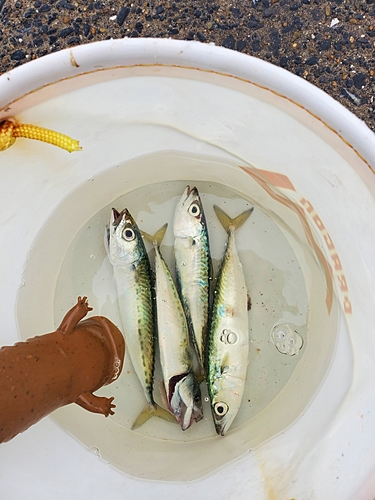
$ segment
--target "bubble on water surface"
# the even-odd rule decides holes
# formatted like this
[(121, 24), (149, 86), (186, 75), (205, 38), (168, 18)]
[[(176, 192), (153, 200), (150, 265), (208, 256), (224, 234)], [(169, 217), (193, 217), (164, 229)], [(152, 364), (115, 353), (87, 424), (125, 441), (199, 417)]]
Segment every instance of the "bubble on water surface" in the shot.
[(271, 333), (271, 339), (275, 346), (278, 351), (282, 354), (291, 356), (296, 355), (299, 353), (303, 345), (303, 338), (298, 332), (295, 326), (291, 324), (285, 323), (283, 324), (275, 325)]

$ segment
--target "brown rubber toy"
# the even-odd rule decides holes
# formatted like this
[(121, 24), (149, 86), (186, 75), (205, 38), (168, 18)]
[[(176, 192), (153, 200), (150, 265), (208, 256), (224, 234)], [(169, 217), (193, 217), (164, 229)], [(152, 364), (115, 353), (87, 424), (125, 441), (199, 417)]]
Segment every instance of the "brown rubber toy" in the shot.
[(71, 403), (76, 403), (88, 411), (102, 414), (106, 416), (114, 414), (112, 402), (114, 398), (98, 397), (92, 394), (101, 387), (109, 384), (118, 378), (122, 369), (125, 351), (124, 339), (119, 329), (105, 317), (97, 316), (81, 321), (91, 309), (85, 297), (79, 297), (76, 305), (66, 314), (57, 331), (29, 339), (11, 346), (5, 346), (0, 349), (0, 443), (8, 441), (58, 408)]

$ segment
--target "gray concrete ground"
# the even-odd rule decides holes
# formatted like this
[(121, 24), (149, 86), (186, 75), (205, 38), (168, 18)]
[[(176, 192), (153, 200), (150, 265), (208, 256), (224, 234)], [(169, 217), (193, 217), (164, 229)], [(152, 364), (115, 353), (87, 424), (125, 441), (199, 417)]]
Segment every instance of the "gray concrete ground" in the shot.
[(284, 68), (309, 81), (325, 91), (363, 120), (375, 132), (375, 0), (192, 0), (134, 0), (127, 2), (115, 0), (101, 0), (90, 2), (70, 0), (0, 0), (0, 72), (4, 72), (35, 58), (71, 46), (110, 38), (133, 37), (169, 37), (179, 39), (197, 40), (203, 43), (213, 42), (218, 45), (256, 56)]

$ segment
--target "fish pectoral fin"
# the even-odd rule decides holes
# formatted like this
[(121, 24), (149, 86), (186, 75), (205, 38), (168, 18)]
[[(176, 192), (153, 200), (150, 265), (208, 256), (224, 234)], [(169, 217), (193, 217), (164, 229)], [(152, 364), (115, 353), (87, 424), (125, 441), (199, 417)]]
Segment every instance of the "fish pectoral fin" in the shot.
[(230, 361), (229, 354), (230, 353), (226, 352), (223, 357), (221, 364), (221, 369), (222, 369), (230, 364)]
[(145, 423), (151, 418), (155, 416), (163, 419), (167, 421), (176, 423), (175, 417), (168, 411), (162, 408), (154, 402), (154, 405), (147, 404), (146, 406), (140, 413), (137, 417), (132, 426), (132, 431), (140, 427)]
[(188, 236), (187, 239), (188, 243), (190, 248), (196, 244), (196, 242), (194, 238), (192, 236)]

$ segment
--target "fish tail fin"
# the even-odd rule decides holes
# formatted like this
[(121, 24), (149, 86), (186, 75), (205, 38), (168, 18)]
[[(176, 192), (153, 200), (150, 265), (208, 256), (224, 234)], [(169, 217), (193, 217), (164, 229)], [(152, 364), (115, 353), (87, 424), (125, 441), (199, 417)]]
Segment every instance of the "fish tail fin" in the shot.
[(228, 232), (231, 230), (235, 231), (241, 227), (251, 215), (254, 209), (254, 206), (246, 210), (239, 215), (233, 219), (227, 214), (218, 206), (214, 204), (214, 210), (219, 220), (226, 232)]
[(168, 407), (168, 400), (165, 387), (164, 382), (165, 381), (161, 380), (158, 385), (159, 385), (159, 389), (162, 402), (165, 407)]
[(145, 231), (141, 231), (142, 236), (150, 243), (155, 246), (158, 247), (160, 246), (164, 238), (168, 225), (168, 223), (166, 223), (153, 235), (151, 235)]
[(155, 411), (155, 416), (156, 416), (170, 422), (176, 423), (177, 422), (175, 416), (171, 413), (155, 403), (154, 405)]
[(168, 225), (168, 223), (165, 223), (155, 234), (153, 238), (154, 238), (154, 241), (157, 246), (160, 246), (164, 238)]
[(167, 421), (174, 422), (175, 424), (176, 420), (175, 417), (168, 411), (164, 409), (155, 403), (153, 404), (147, 404), (143, 410), (139, 414), (135, 420), (132, 426), (132, 431), (140, 427), (145, 423), (151, 418), (155, 416), (163, 419)]

